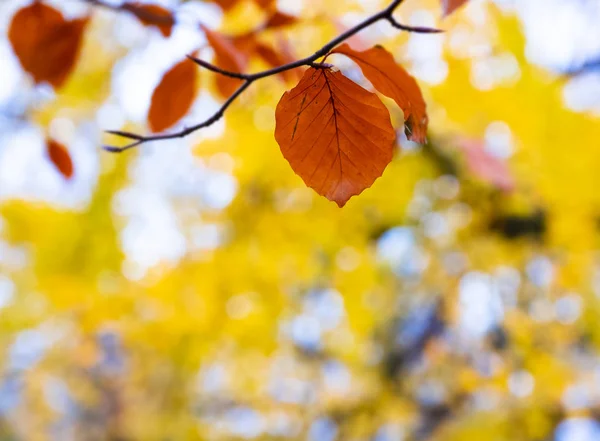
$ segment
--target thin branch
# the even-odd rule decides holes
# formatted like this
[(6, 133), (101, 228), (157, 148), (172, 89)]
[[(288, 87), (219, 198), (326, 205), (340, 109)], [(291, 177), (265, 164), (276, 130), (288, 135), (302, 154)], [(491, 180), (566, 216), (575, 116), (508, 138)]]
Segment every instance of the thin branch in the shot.
[(247, 74), (232, 72), (218, 67), (208, 62), (198, 58), (188, 55), (187, 54), (187, 58), (204, 68), (215, 73), (221, 74), (221, 75), (233, 78), (245, 80), (249, 80), (249, 75)]
[(392, 15), (387, 17), (388, 22), (395, 28), (404, 31), (416, 33), (424, 33), (428, 34), (435, 33), (441, 33), (445, 31), (443, 30), (434, 28), (424, 27), (415, 27), (402, 24), (395, 19)]
[[(317, 68), (330, 67), (323, 63), (317, 63), (318, 59), (324, 57), (336, 47), (359, 32), (379, 21), (384, 20), (389, 22), (395, 27), (404, 31), (413, 32), (432, 33), (440, 31), (435, 29), (404, 26), (397, 22), (392, 15), (404, 0), (393, 0), (385, 9), (367, 18), (330, 41), (310, 56), (301, 59), (278, 67), (255, 73), (249, 74), (227, 71), (202, 60), (189, 56), (187, 57), (197, 64), (215, 73), (245, 81), (225, 102), (217, 112), (206, 120), (198, 124), (174, 133), (145, 136), (123, 131), (109, 131), (108, 133), (132, 140), (133, 142), (122, 147), (104, 146), (105, 150), (119, 153), (149, 142), (170, 139), (181, 138), (201, 129), (209, 126), (221, 119), (229, 106), (255, 81), (303, 66), (309, 66)], [(99, 0), (85, 0), (91, 3), (102, 4)]]
[(128, 3), (124, 3), (121, 5), (113, 5), (100, 0), (81, 0), (93, 6), (99, 7), (118, 12), (123, 11), (131, 13), (140, 19), (157, 26), (164, 25), (171, 25), (175, 24), (175, 20), (173, 16), (161, 15), (153, 13), (146, 9)]
[(216, 113), (204, 121), (200, 123), (175, 133), (144, 136), (129, 132), (117, 131), (107, 131), (109, 133), (129, 139), (137, 140), (127, 145), (121, 147), (111, 146), (102, 147), (109, 152), (120, 153), (148, 142), (181, 138), (201, 129), (210, 126), (222, 118), (226, 110), (252, 83), (252, 81), (245, 81), (223, 104)]
[(141, 140), (145, 137), (144, 136), (135, 134), (128, 132), (117, 130), (108, 130), (107, 133), (126, 138), (136, 140)]

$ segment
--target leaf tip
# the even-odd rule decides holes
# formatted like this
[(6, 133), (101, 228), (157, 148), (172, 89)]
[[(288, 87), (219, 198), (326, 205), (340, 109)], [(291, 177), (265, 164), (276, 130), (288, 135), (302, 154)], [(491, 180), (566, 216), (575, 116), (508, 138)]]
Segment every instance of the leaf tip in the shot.
[(52, 139), (47, 139), (46, 144), (47, 152), (49, 160), (53, 163), (59, 173), (67, 180), (71, 180), (74, 173), (74, 168), (72, 159), (68, 151), (64, 145)]
[(333, 201), (337, 204), (338, 208), (343, 208), (346, 204), (349, 201), (347, 200), (335, 200)]

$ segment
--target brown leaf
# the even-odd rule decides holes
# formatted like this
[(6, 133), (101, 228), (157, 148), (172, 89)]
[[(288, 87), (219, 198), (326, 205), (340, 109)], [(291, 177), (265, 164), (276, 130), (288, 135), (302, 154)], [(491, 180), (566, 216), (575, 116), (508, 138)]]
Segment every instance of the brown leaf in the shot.
[(52, 139), (47, 139), (46, 144), (48, 157), (58, 170), (67, 180), (72, 178), (74, 170), (72, 160), (68, 151), (65, 146)]
[(198, 71), (194, 63), (186, 59), (178, 63), (165, 74), (159, 84), (154, 91), (148, 115), (148, 121), (150, 129), (154, 132), (161, 132), (171, 127), (187, 114), (193, 103), (196, 97), (197, 85)]
[(130, 12), (136, 16), (140, 22), (146, 26), (152, 26), (159, 29), (163, 36), (168, 37), (171, 35), (175, 21), (172, 12), (158, 5), (150, 4), (143, 4), (136, 2), (122, 4), (122, 9)]
[(399, 65), (395, 61), (392, 55), (380, 45), (364, 51), (355, 51), (347, 44), (343, 44), (331, 52), (346, 55), (358, 64), (366, 78), (371, 82), (377, 91), (394, 100), (403, 111), (406, 124), (406, 132), (409, 139), (419, 143), (425, 143), (428, 120), (426, 112), (426, 105), (419, 87), (415, 79), (411, 76)]
[[(284, 38), (278, 38), (277, 49), (284, 64), (288, 64), (298, 59), (295, 53), (293, 48), (288, 39)], [(302, 71), (297, 68), (287, 71), (291, 73), (291, 76), (299, 80), (302, 76)]]
[(467, 3), (468, 0), (442, 0), (443, 13), (445, 17), (451, 14), (456, 10), (463, 5)]
[(221, 36), (230, 41), (238, 54), (243, 57), (243, 61), (244, 65), (247, 65), (250, 55), (254, 52), (257, 41), (257, 31), (250, 31), (239, 35), (229, 36)]
[(65, 83), (73, 69), (79, 54), (84, 30), (88, 22), (88, 18), (66, 21), (61, 13), (57, 10), (40, 2), (35, 2), (28, 6), (20, 9), (13, 18), (9, 27), (8, 36), (14, 51), (25, 71), (31, 74), (36, 83), (47, 82), (57, 89)]
[(283, 95), (277, 107), (275, 136), (283, 154), (293, 169), (309, 187), (342, 207), (352, 196), (357, 195), (370, 186), (381, 175), (393, 156), (395, 132), (391, 124), (389, 112), (377, 95), (364, 89), (344, 76), (338, 70), (309, 68), (297, 86)]
[[(245, 70), (247, 63), (247, 57), (240, 51), (236, 48), (231, 39), (217, 32), (202, 26), (203, 31), (204, 31), (208, 42), (215, 52), (215, 65), (228, 71), (240, 73)], [(241, 80), (220, 75), (217, 75), (216, 80), (217, 89), (224, 98), (230, 97), (241, 84)]]
[(271, 9), (273, 8), (276, 2), (276, 0), (254, 0), (254, 3), (258, 5), (260, 8), (264, 10)]
[[(254, 31), (235, 36), (230, 38), (237, 51), (246, 57), (245, 63), (247, 63), (250, 55), (255, 56), (259, 58), (270, 67), (274, 68), (295, 61), (296, 57), (292, 54), (292, 50), (287, 40), (283, 38), (279, 38), (277, 42), (277, 48), (270, 44), (258, 40), (258, 34)], [(299, 69), (293, 69), (279, 73), (279, 77), (286, 81), (294, 80), (298, 81), (302, 75)]]
[(275, 11), (267, 20), (264, 26), (267, 29), (271, 29), (288, 26), (298, 23), (298, 18), (294, 16), (277, 11)]
[[(257, 55), (260, 58), (269, 66), (273, 68), (278, 67), (291, 61), (293, 61), (285, 58), (285, 54), (279, 52), (272, 47), (267, 44), (261, 42), (257, 42), (254, 48), (254, 51)], [(294, 70), (287, 70), (289, 71), (284, 71), (279, 74), (281, 78), (285, 81), (289, 81), (295, 78), (295, 74)]]

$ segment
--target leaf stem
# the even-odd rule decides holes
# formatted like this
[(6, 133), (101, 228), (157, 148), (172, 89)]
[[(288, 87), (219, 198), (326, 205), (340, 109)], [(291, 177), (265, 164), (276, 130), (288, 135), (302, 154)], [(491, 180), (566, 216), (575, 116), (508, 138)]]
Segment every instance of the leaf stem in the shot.
[(82, 0), (83, 2), (88, 3), (92, 6), (99, 7), (118, 12), (123, 11), (129, 12), (135, 15), (139, 18), (155, 25), (174, 25), (174, 18), (169, 16), (156, 14), (146, 9), (128, 3), (124, 3), (121, 5), (115, 5), (99, 0)]

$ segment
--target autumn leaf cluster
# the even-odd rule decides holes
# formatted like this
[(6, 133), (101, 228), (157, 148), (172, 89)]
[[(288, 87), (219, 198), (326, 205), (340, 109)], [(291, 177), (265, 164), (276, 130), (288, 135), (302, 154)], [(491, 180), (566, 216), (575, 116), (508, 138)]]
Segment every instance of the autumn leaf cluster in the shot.
[[(392, 159), (396, 139), (388, 111), (378, 96), (355, 84), (325, 62), (331, 54), (345, 55), (358, 64), (366, 77), (378, 92), (394, 100), (403, 112), (408, 139), (425, 144), (428, 119), (422, 94), (414, 78), (380, 45), (365, 51), (354, 50), (344, 41), (360, 29), (356, 29), (340, 40), (343, 44), (323, 53), (323, 60), (318, 65), (311, 61), (304, 64), (311, 65), (294, 88), (283, 96), (276, 112), (277, 127), (275, 137), (293, 170), (315, 191), (342, 206), (351, 198), (372, 185)], [(261, 34), (297, 24), (298, 18), (275, 10), (274, 1), (256, 1), (257, 5), (266, 12), (265, 22), (255, 29), (235, 36), (225, 35), (204, 25), (199, 25), (214, 53), (213, 65), (209, 65), (191, 56), (178, 62), (167, 71), (153, 92), (147, 120), (151, 132), (158, 133), (171, 129), (190, 111), (200, 89), (198, 70), (193, 61), (216, 72), (215, 84), (221, 97), (228, 100), (220, 112), (206, 123), (178, 133), (183, 136), (220, 118), (228, 105), (257, 77), (245, 75), (250, 59), (256, 57), (275, 70), (285, 82), (294, 80), (294, 57), (289, 43), (280, 38), (279, 48), (266, 43), (259, 38)], [(63, 86), (74, 68), (81, 47), (83, 35), (92, 15), (69, 21), (57, 10), (40, 0), (18, 10), (12, 19), (8, 34), (10, 42), (24, 70), (30, 74), (36, 83), (48, 83), (57, 89)], [(98, 0), (88, 0), (92, 6), (113, 8), (117, 12), (133, 14), (143, 25), (157, 28), (164, 37), (170, 37), (177, 18), (172, 12), (158, 5), (126, 2), (119, 6), (110, 6)], [(50, 138), (47, 143), (49, 157), (67, 179), (74, 173), (66, 148)], [(390, 4), (382, 16), (401, 29), (409, 30), (396, 22), (391, 15), (402, 2), (396, 1)], [(450, 14), (463, 2), (442, 2), (445, 13)], [(137, 140), (136, 146), (147, 139), (119, 131), (111, 132)], [(234, 7), (237, 2), (217, 2), (226, 11)]]

